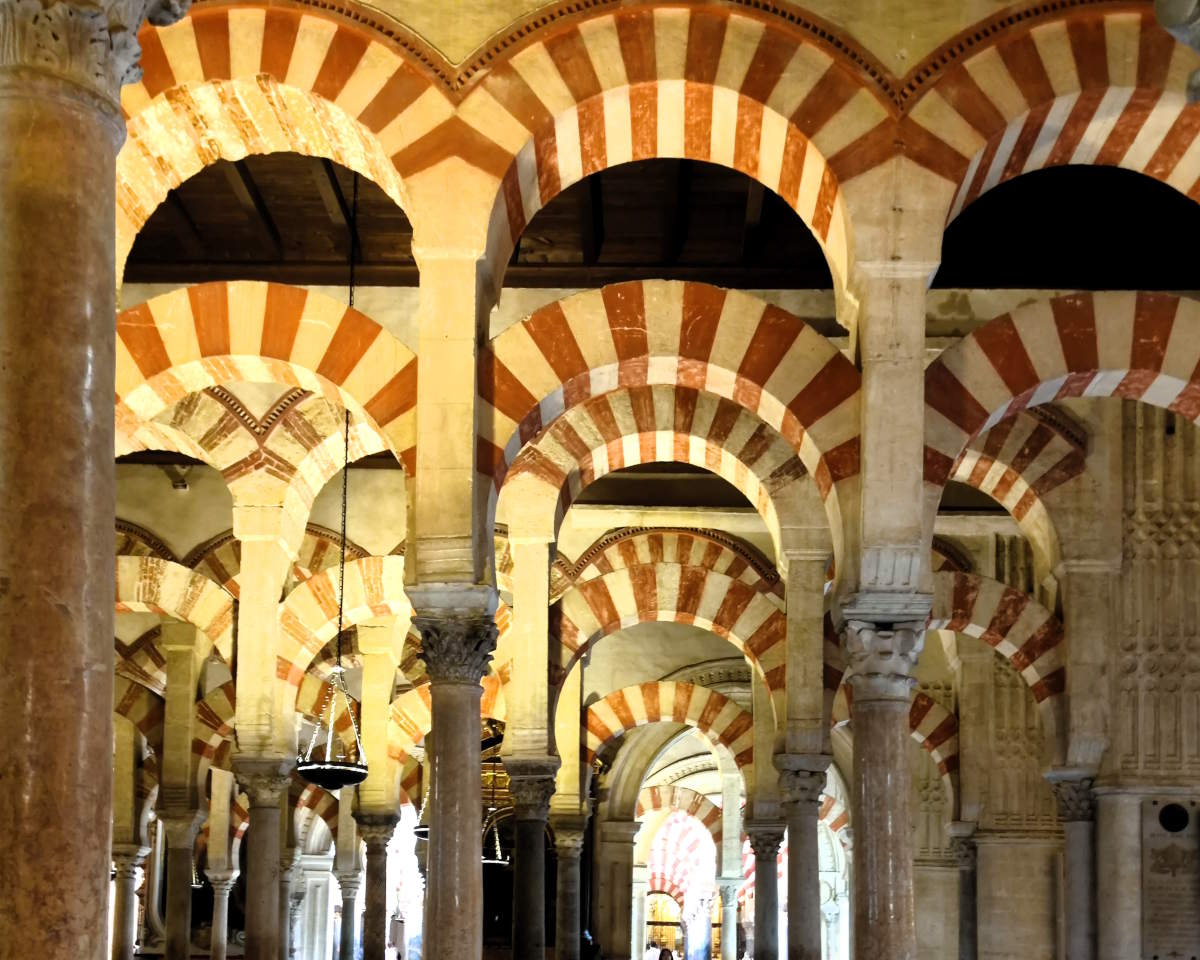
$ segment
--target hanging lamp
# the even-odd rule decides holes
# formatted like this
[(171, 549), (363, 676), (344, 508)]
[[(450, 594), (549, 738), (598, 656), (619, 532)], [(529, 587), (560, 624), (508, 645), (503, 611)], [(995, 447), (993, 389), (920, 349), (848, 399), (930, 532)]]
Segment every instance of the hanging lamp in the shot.
[[(497, 810), (495, 803), (495, 795), (496, 791), (495, 780), (496, 776), (495, 765), (498, 761), (493, 757), (489, 762), (493, 767), (491, 777), (491, 795), (487, 815), (484, 822), (482, 865), (509, 866), (510, 860), (502, 852), (497, 821), (495, 817)], [(491, 821), (491, 830), (494, 840), (494, 854), (487, 850), (488, 821)]]
[[(346, 408), (344, 416), (344, 458), (342, 476), (338, 606), (336, 644), (336, 662), (331, 671), (326, 695), (304, 755), (298, 758), (297, 771), (305, 780), (331, 791), (361, 783), (367, 776), (368, 768), (363, 759), (364, 753), (359, 729), (346, 683), (342, 655), (344, 624), (344, 600), (347, 524), (350, 412)], [(350, 221), (349, 306), (353, 308), (357, 234), (358, 176), (356, 172), (353, 183), (353, 203)], [(335, 736), (334, 727), (339, 699), (349, 717), (354, 739), (353, 751), (348, 755), (340, 736)], [(318, 742), (324, 739), (323, 757), (317, 756)]]

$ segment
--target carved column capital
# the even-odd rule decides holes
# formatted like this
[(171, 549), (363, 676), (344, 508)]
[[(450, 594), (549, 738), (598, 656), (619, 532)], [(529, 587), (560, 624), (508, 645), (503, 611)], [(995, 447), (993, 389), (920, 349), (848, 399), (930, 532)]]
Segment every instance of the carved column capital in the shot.
[(213, 889), (215, 895), (228, 896), (236, 882), (240, 872), (236, 870), (206, 870), (205, 875)]
[(334, 873), (337, 879), (343, 900), (352, 900), (357, 897), (358, 892), (362, 884), (362, 874), (358, 871), (338, 871)]
[(514, 816), (516, 820), (537, 820), (544, 823), (548, 818), (550, 801), (555, 791), (555, 775), (561, 763), (558, 757), (527, 758), (509, 757), (504, 759), (504, 764), (509, 777), (509, 788), (514, 801)]
[(827, 755), (789, 754), (777, 754), (774, 758), (774, 764), (779, 773), (779, 788), (785, 805), (812, 805), (814, 816), (826, 783), (826, 770), (833, 758)]
[(768, 859), (777, 857), (784, 837), (785, 828), (783, 824), (747, 823), (745, 829), (752, 849), (757, 859)]
[(461, 683), (477, 685), (486, 672), (496, 645), (497, 627), (491, 614), (444, 614), (415, 616), (412, 621), (422, 637), (422, 655), (432, 683)]
[(1095, 795), (1093, 789), (1093, 778), (1089, 777), (1074, 779), (1057, 779), (1052, 777), (1048, 778), (1057, 803), (1059, 820), (1063, 822), (1085, 822), (1095, 820)]
[(366, 845), (369, 853), (377, 854), (385, 851), (393, 836), (399, 818), (394, 814), (378, 814), (356, 813), (355, 817), (359, 833)]
[(948, 844), (949, 850), (959, 869), (965, 871), (974, 871), (977, 866), (977, 846), (973, 837), (963, 836), (951, 836)]
[(188, 0), (13, 0), (0, 0), (0, 87), (24, 85), (17, 75), (21, 70), (66, 81), (101, 99), (119, 120), (120, 87), (141, 80), (140, 51), (136, 36), (144, 20), (157, 25), (166, 25), (181, 18), (189, 6)]
[(294, 761), (289, 759), (271, 758), (240, 758), (235, 756), (233, 762), (234, 772), (239, 785), (248, 793), (251, 811), (256, 807), (278, 806), (283, 795), (289, 787)]
[(167, 847), (171, 849), (191, 849), (205, 817), (205, 811), (197, 810), (163, 810), (158, 814), (158, 818), (165, 832)]
[(847, 679), (851, 686), (855, 701), (886, 700), (901, 700), (908, 703), (911, 688), (917, 682), (911, 675), (923, 648), (925, 632), (925, 623), (917, 621), (892, 624), (883, 624), (859, 620), (847, 620), (841, 639), (848, 663)]
[(140, 881), (142, 869), (149, 852), (149, 847), (137, 845), (118, 844), (113, 847), (112, 854), (115, 876), (118, 881), (131, 881), (136, 886)]

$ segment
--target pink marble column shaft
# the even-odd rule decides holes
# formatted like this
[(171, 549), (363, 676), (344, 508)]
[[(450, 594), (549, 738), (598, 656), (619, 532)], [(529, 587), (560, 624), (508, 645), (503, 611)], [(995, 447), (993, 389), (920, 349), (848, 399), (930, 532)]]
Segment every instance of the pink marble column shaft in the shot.
[[(421, 633), (423, 653), (430, 678), (432, 726), (429, 753), (431, 776), (429, 811), (428, 870), (425, 905), (424, 954), (425, 960), (480, 960), (482, 947), (481, 779), (480, 722), (481, 680), (496, 644), (496, 626), (491, 614), (443, 612), (429, 616), (423, 613), (412, 620)], [(420, 588), (409, 588), (419, 610)]]
[[(0, 628), (0, 701), (6, 705), (6, 735), (0, 739), (0, 778), (6, 846), (0, 865), (0, 945), (19, 945), (23, 956), (100, 960), (108, 954), (108, 904), (112, 828), (113, 670), (114, 378), (115, 324), (114, 265), (115, 155), (124, 126), (112, 103), (74, 83), (1, 60), (0, 65), (0, 385)], [(20, 24), (5, 27), (10, 48)], [(14, 21), (25, 12), (5, 3)], [(37, 49), (34, 35), (25, 46)]]
[(362, 945), (362, 960), (384, 960), (386, 954), (389, 919), (387, 897), (387, 865), (388, 845), (393, 837), (398, 818), (393, 814), (356, 814), (358, 830), (366, 845), (366, 877)]
[(246, 873), (246, 960), (278, 960), (281, 941), (280, 918), (280, 833), (281, 799), (288, 786), (290, 764), (276, 759), (236, 758), (234, 764), (237, 777), (249, 796), (250, 825), (247, 840)]
[(855, 842), (853, 881), (855, 955), (893, 960), (917, 960), (913, 884), (913, 853), (908, 756), (911, 673), (924, 642), (923, 623), (892, 626), (850, 620), (845, 638), (849, 664), (848, 678), (851, 685), (854, 746), (854, 771), (851, 802)]

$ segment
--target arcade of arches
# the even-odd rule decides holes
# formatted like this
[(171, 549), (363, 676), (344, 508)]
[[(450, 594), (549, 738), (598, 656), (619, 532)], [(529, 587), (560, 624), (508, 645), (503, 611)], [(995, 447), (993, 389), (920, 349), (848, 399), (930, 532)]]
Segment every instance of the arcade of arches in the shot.
[[(0, 830), (0, 958), (193, 957), (640, 960), (652, 943), (689, 960), (1119, 960), (1200, 956), (1200, 309), (1186, 240), (1200, 225), (1200, 5), (1193, 0), (807, 0), (0, 0), (0, 516)], [(315, 732), (327, 759), (361, 748), (365, 780), (326, 791), (295, 771)], [(323, 726), (323, 705), (342, 676), (349, 701)]]

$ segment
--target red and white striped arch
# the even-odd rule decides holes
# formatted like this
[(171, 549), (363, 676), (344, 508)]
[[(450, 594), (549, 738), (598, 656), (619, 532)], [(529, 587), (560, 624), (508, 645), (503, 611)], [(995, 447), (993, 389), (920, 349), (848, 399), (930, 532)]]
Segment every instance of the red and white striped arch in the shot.
[(695, 819), (707, 830), (711, 837), (715, 848), (719, 850), (723, 835), (722, 810), (704, 796), (691, 789), (669, 785), (646, 787), (639, 793), (635, 816), (639, 819), (654, 811), (678, 811)]
[(197, 783), (203, 791), (207, 789), (207, 775), (209, 768), (230, 769), (230, 759), (233, 745), (235, 706), (235, 683), (231, 680), (211, 690), (195, 704), (196, 726), (192, 744), (192, 761)]
[(665, 893), (674, 897), (686, 913), (693, 904), (693, 899), (711, 894), (716, 874), (716, 847), (710, 834), (697, 819), (681, 810), (670, 813), (655, 833), (647, 860), (649, 893)]
[(573, 581), (587, 581), (619, 570), (663, 563), (673, 563), (686, 567), (703, 567), (747, 585), (756, 591), (784, 600), (783, 582), (769, 561), (746, 544), (716, 532), (685, 528), (656, 527), (652, 528), (627, 528), (611, 535), (606, 535), (582, 553), (567, 571)]
[(161, 755), (164, 731), (165, 705), (162, 697), (142, 684), (119, 675), (114, 680), (114, 713), (127, 719), (145, 739), (150, 748), (156, 756)]
[(774, 594), (761, 592), (745, 582), (706, 567), (664, 562), (622, 567), (592, 579), (577, 582), (564, 595), (552, 613), (551, 671), (556, 687), (600, 638), (641, 623), (658, 622), (686, 623), (710, 631), (732, 643), (755, 668), (770, 693), (776, 718), (783, 718), (786, 705), (786, 652), (787, 622), (783, 601)]
[(982, 639), (1007, 659), (1026, 681), (1039, 708), (1046, 740), (1053, 745), (1057, 762), (1065, 759), (1066, 719), (1065, 715), (1066, 661), (1063, 626), (1055, 615), (1023, 592), (991, 579), (972, 574), (943, 572), (935, 575), (933, 606), (928, 628), (952, 630)]
[(491, 226), (497, 274), (534, 214), (567, 186), (593, 173), (626, 162), (661, 157), (691, 158), (738, 169), (779, 194), (799, 215), (823, 247), (837, 287), (843, 286), (853, 256), (847, 212), (836, 176), (824, 160), (887, 117), (889, 111), (849, 64), (780, 20), (722, 6), (657, 6), (641, 3), (611, 13), (551, 26), (505, 61), (491, 67), (477, 87), (466, 96), (454, 121), (465, 128), (459, 138), (472, 144), (462, 157), (500, 181)]
[(165, 659), (158, 645), (161, 634), (161, 626), (154, 626), (129, 643), (123, 643), (119, 637), (115, 639), (116, 673), (150, 689), (159, 696), (165, 696), (166, 680)]
[(659, 722), (686, 724), (702, 732), (715, 747), (728, 750), (741, 770), (748, 795), (754, 792), (753, 763), (753, 717), (727, 697), (711, 689), (685, 682), (657, 681), (629, 687), (609, 694), (589, 707), (586, 714), (584, 746), (589, 764), (601, 748), (630, 729)]
[(991, 320), (942, 353), (926, 370), (925, 480), (927, 487), (927, 523), (935, 511), (941, 490), (970, 440), (1020, 410), (1068, 397), (1116, 397), (1139, 400), (1168, 409), (1193, 422), (1200, 418), (1200, 302), (1160, 293), (1080, 293), (1031, 304)]
[[(648, 385), (620, 388), (590, 399), (563, 412), (544, 432), (520, 451), (508, 472), (507, 479), (530, 474), (558, 493), (554, 517), (556, 528), (581, 491), (607, 473), (638, 464), (658, 462), (682, 462), (701, 467), (720, 476), (742, 493), (759, 512), (777, 545), (788, 508), (779, 502), (787, 487), (807, 472), (793, 449), (780, 434), (740, 404), (705, 391), (670, 385)], [(497, 511), (504, 515), (506, 491), (514, 488), (501, 487)]]
[(988, 189), (1022, 173), (1062, 164), (1098, 164), (1119, 166), (1154, 177), (1195, 198), (1200, 198), (1200, 126), (1186, 100), (1186, 79), (1200, 59), (1161, 29), (1149, 7), (1112, 10), (1071, 8), (1064, 16), (1018, 31), (1005, 33), (943, 72), (938, 82), (913, 105), (906, 119), (917, 127), (911, 139), (922, 144), (917, 159), (958, 185), (948, 220)]
[(415, 460), (416, 357), (402, 343), (365, 315), (325, 295), (281, 284), (253, 281), (212, 282), (166, 293), (121, 312), (117, 318), (116, 401), (117, 455), (142, 447), (141, 432), (157, 414), (205, 387), (242, 382), (267, 382), (301, 387), (345, 407), (374, 427), (411, 475)]
[(778, 432), (798, 455), (831, 510), (832, 527), (841, 527), (835, 491), (858, 476), (860, 448), (859, 399), (860, 373), (827, 339), (798, 318), (751, 295), (692, 282), (634, 281), (585, 292), (548, 305), (501, 333), (481, 352), (479, 363), (480, 430), (477, 453), (478, 469), (499, 489), (520, 451), (566, 411), (617, 389), (653, 385), (679, 386), (734, 401)]
[(381, 35), (342, 16), (312, 8), (242, 4), (224, 4), (194, 8), (176, 24), (164, 27), (145, 26), (140, 32), (142, 81), (122, 88), (122, 104), (128, 135), (117, 161), (117, 275), (119, 284), (125, 258), (139, 230), (170, 190), (218, 159), (238, 160), (252, 154), (288, 152), (330, 159), (374, 181), (400, 206), (406, 202), (405, 190), (392, 158), (454, 111), (449, 99), (416, 62)]
[[(431, 689), (427, 682), (401, 694), (392, 702), (388, 725), (388, 743), (389, 755), (397, 759), (406, 759), (414, 746), (421, 743), (432, 728)], [(505, 688), (511, 678), (513, 664), (509, 661), (496, 667), (479, 681), (482, 688), (480, 708), (480, 719), (493, 719), (503, 722), (507, 716)]]
[[(336, 569), (330, 568), (299, 584), (285, 599), (280, 609), (280, 647), (278, 655), (279, 678), (296, 690), (320, 651), (337, 633), (339, 594)], [(371, 556), (346, 562), (344, 579), (343, 628), (387, 616), (412, 617), (411, 604), (404, 590), (404, 560), (402, 556), (391, 555), (383, 557)]]
[(314, 784), (305, 784), (296, 802), (294, 822), (296, 846), (305, 852), (313, 852), (306, 849), (314, 825), (317, 820), (323, 820), (335, 842), (338, 834), (338, 810), (339, 798), (333, 794)]
[(178, 563), (147, 556), (132, 557), (122, 556), (115, 558), (116, 613), (153, 613), (188, 622), (195, 626), (203, 640), (198, 640), (197, 659), (203, 660), (213, 648), (228, 663), (232, 652), (233, 607), (231, 598), (213, 581)]

